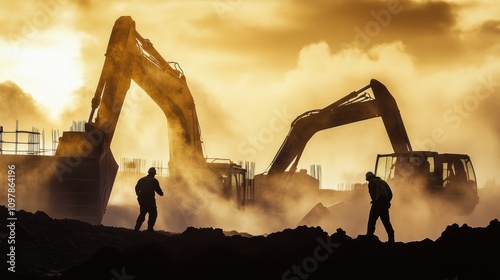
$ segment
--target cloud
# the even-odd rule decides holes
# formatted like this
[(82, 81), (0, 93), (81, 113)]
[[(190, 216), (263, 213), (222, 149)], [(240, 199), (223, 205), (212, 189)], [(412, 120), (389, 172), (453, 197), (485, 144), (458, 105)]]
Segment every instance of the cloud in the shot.
[(25, 130), (29, 127), (37, 127), (41, 129), (50, 123), (46, 113), (45, 113), (47, 109), (41, 106), (30, 94), (23, 91), (18, 85), (11, 81), (6, 81), (0, 84), (0, 119), (5, 130), (15, 130), (15, 121), (20, 119), (20, 130)]
[[(272, 58), (273, 63), (272, 67), (288, 67), (294, 56), (303, 46), (323, 39), (334, 49), (342, 48), (345, 44), (352, 44), (360, 33), (369, 33), (365, 34), (370, 42), (361, 44), (368, 48), (372, 45), (400, 40), (409, 46), (409, 50), (421, 56), (429, 57), (429, 50), (435, 56), (438, 52), (442, 54), (445, 49), (447, 54), (452, 46), (453, 51), (459, 45), (455, 45), (457, 35), (453, 32), (459, 7), (442, 1), (419, 3), (408, 1), (358, 1), (354, 4), (350, 1), (316, 1), (312, 2), (292, 1), (281, 5), (271, 10), (274, 21), (280, 23), (272, 25), (261, 25), (253, 21), (239, 21), (233, 18), (229, 24), (221, 23), (210, 15), (199, 21), (194, 21), (195, 30), (203, 30), (202, 36), (197, 37), (197, 43), (211, 49), (216, 49), (222, 52), (237, 52), (246, 57), (252, 57), (255, 62), (263, 65)], [(420, 47), (425, 46), (425, 53)], [(241, 9), (247, 7), (242, 5)]]

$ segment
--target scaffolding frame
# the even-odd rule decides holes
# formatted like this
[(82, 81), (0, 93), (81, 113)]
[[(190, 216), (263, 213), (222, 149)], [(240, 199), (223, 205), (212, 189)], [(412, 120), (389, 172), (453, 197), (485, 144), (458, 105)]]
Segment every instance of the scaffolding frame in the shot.
[[(25, 130), (19, 130), (19, 123), (16, 119), (16, 127), (15, 131), (5, 131), (3, 126), (0, 126), (0, 154), (12, 154), (16, 155), (20, 154), (31, 155), (44, 155), (47, 153), (54, 154), (57, 147), (58, 141), (53, 139), (58, 139), (58, 131), (52, 130), (52, 149), (45, 149), (45, 131), (40, 132), (37, 128), (33, 127), (31, 131)], [(39, 144), (41, 140), (42, 144)]]

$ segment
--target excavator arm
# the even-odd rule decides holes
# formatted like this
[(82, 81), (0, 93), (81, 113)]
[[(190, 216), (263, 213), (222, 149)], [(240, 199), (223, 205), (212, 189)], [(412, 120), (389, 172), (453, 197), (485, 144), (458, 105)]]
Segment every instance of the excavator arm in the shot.
[[(170, 156), (170, 172), (174, 174), (185, 166), (192, 166), (197, 163), (201, 164), (205, 163), (198, 120), (196, 113), (194, 101), (182, 71), (175, 69), (160, 55), (151, 42), (140, 35), (135, 28), (135, 23), (130, 16), (122, 16), (116, 21), (112, 31), (106, 53), (106, 57), (99, 81), (92, 102), (92, 108), (84, 136), (64, 135), (60, 140), (56, 155), (74, 156), (75, 152), (79, 150), (75, 145), (83, 145), (93, 148), (85, 154), (97, 156), (110, 147), (124, 100), (132, 80), (142, 88), (162, 110), (168, 120), (168, 133)], [(92, 120), (97, 110), (95, 121)]]
[[(300, 115), (292, 122), (290, 130), (269, 168), (268, 175), (281, 174), (291, 165), (290, 170), (291, 173), (295, 172), (302, 153), (307, 143), (316, 132), (327, 129), (351, 123), (377, 117), (381, 117), (388, 134), (391, 144), (395, 152), (407, 152), (412, 151), (411, 145), (398, 108), (395, 100), (384, 85), (373, 78), (368, 85), (351, 93), (346, 96), (322, 109), (308, 111)], [(364, 91), (371, 88), (374, 96), (374, 98)]]
[(141, 87), (166, 115), (168, 132), (164, 134), (169, 141), (169, 180), (175, 188), (192, 187), (202, 187), (223, 195), (230, 199), (235, 198), (240, 206), (254, 197), (245, 195), (250, 190), (246, 184), (246, 170), (234, 163), (208, 162), (203, 153), (201, 135), (194, 101), (183, 73), (177, 63), (167, 62), (158, 52), (150, 41), (142, 37), (136, 30), (135, 22), (128, 15), (117, 19), (112, 30), (106, 52), (104, 64), (94, 96), (91, 103), (91, 111), (84, 131), (65, 131), (59, 141), (54, 159), (51, 163), (55, 174), (48, 184), (51, 188), (55, 207), (71, 217), (82, 217), (95, 223), (100, 223), (104, 214), (118, 170), (118, 166), (110, 148), (124, 101), (132, 81)]

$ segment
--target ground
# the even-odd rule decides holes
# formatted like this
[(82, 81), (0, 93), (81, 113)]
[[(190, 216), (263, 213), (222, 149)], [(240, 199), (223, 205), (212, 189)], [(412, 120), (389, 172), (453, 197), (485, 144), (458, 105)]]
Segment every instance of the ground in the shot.
[[(154, 232), (135, 232), (129, 229), (88, 224), (80, 221), (64, 219), (53, 219), (42, 212), (31, 213), (20, 210), (16, 213), (15, 244), (15, 272), (8, 271), (10, 246), (7, 241), (10, 232), (0, 231), (1, 244), (2, 279), (138, 279), (357, 279), (500, 279), (498, 267), (500, 260), (500, 222), (495, 219), (484, 227), (473, 228), (466, 225), (453, 224), (445, 228), (440, 237), (435, 240), (427, 239), (414, 242), (389, 244), (382, 242), (376, 237), (358, 236), (352, 239), (341, 228), (330, 236), (319, 227), (309, 227), (303, 226), (274, 233), (264, 236), (252, 236), (210, 228), (189, 228), (182, 233)], [(2, 206), (0, 219), (7, 220), (7, 209)]]

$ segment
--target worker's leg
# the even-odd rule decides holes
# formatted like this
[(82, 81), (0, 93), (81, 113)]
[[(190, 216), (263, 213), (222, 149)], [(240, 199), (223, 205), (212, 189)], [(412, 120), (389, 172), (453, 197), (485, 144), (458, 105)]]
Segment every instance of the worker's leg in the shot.
[(153, 231), (153, 228), (155, 224), (157, 217), (157, 210), (156, 206), (155, 206), (151, 208), (149, 212), (148, 225), (148, 229), (149, 231)]
[(392, 225), (390, 221), (389, 210), (389, 208), (382, 208), (380, 212), (380, 217), (383, 224), (385, 228), (388, 235), (388, 241), (390, 242), (394, 242), (394, 231)]
[(139, 230), (142, 224), (145, 221), (145, 217), (147, 213), (146, 211), (141, 211), (138, 217), (136, 222), (135, 229), (137, 231)]
[(369, 214), (368, 224), (367, 229), (367, 235), (373, 235), (375, 231), (376, 222), (379, 216), (380, 216), (378, 208), (376, 205), (372, 204)]

